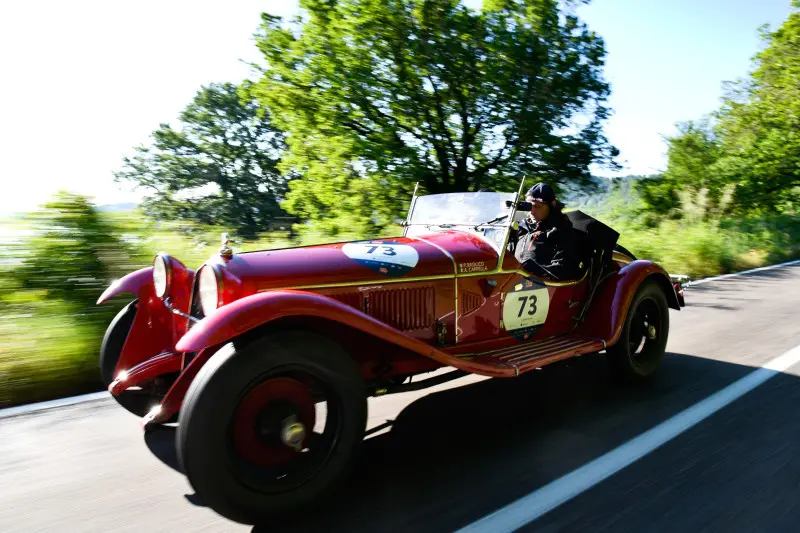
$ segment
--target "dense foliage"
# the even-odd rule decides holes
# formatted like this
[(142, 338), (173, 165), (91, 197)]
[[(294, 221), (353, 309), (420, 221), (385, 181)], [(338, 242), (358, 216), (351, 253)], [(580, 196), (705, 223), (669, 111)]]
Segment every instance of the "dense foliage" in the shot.
[(241, 234), (251, 236), (265, 228), (274, 217), (283, 214), (279, 202), (285, 191), (286, 180), (276, 168), (283, 146), (283, 134), (273, 127), (266, 112), (248, 93), (246, 89), (227, 83), (204, 86), (180, 115), (180, 127), (176, 129), (166, 123), (154, 132), (152, 146), (139, 146), (134, 157), (124, 159), (124, 169), (116, 174), (117, 179), (132, 181), (152, 194), (144, 204), (150, 214), (161, 218), (192, 220), (203, 223), (222, 223)]
[[(141, 212), (99, 214), (87, 198), (62, 192), (36, 214), (0, 223), (0, 236), (13, 235), (0, 250), (0, 407), (98, 389), (97, 355), (105, 326), (130, 295), (100, 307), (94, 302), (111, 280), (150, 263), (154, 253), (167, 250), (193, 267), (208, 257), (222, 230), (237, 230), (242, 238), (236, 249), (255, 249), (397, 233), (390, 223), (403, 216), (406, 201), (416, 180), (427, 193), (509, 187), (522, 175), (556, 184), (570, 208), (579, 208), (621, 231), (620, 243), (641, 258), (656, 260), (670, 272), (704, 277), (800, 257), (800, 0), (794, 0), (791, 16), (777, 31), (764, 33), (765, 44), (748, 79), (730, 85), (722, 107), (708, 118), (679, 125), (678, 134), (668, 139), (669, 161), (665, 174), (610, 180), (590, 177), (589, 163), (612, 163), (616, 152), (601, 134), (608, 88), (601, 76), (604, 55), (603, 42), (571, 15), (571, 2), (550, 0), (485, 0), (483, 11), (470, 11), (454, 0), (301, 0), (306, 17), (289, 27), (266, 15), (257, 42), (269, 64), (259, 80), (241, 85), (215, 84), (202, 88), (180, 116), (180, 126), (160, 125), (151, 146), (139, 147), (117, 175), (153, 192)], [(297, 239), (263, 229), (281, 212), (283, 208), (313, 224)]]
[(343, 226), (365, 230), (383, 227), (401, 215), (416, 181), (430, 193), (515, 187), (524, 174), (532, 180), (588, 185), (590, 163), (610, 164), (617, 153), (600, 132), (608, 111), (604, 104), (610, 88), (601, 77), (605, 54), (603, 41), (574, 15), (574, 3), (551, 0), (496, 0), (485, 2), (480, 12), (466, 7), (457, 0), (301, 0), (305, 16), (287, 28), (280, 19), (266, 15), (257, 43), (268, 64), (254, 91), (287, 135), (288, 152), (281, 166), (303, 177), (290, 183), (286, 209), (334, 233)]
[[(86, 208), (88, 199), (63, 195), (30, 219), (12, 221), (11, 228), (21, 226), (38, 231), (10, 247), (10, 254), (0, 254), (0, 407), (96, 390), (101, 387), (97, 362), (99, 346), (108, 321), (131, 297), (124, 293), (101, 307), (93, 303), (111, 279), (151, 263), (153, 254), (166, 249), (194, 269), (216, 248), (220, 227), (155, 221), (137, 211), (101, 214)], [(764, 265), (800, 256), (800, 218), (782, 215), (730, 219), (719, 221), (668, 221), (654, 228), (644, 228), (634, 213), (640, 201), (632, 185), (642, 177), (596, 183), (602, 193), (569, 197), (569, 207), (582, 209), (606, 222), (621, 232), (621, 244), (642, 258), (658, 261), (671, 273), (686, 273), (695, 278)], [(287, 246), (298, 243), (285, 240), (289, 235), (272, 233), (234, 245), (237, 249), (248, 250)], [(308, 244), (326, 239), (322, 234), (305, 240)], [(3, 265), (4, 256), (14, 262)]]
[(47, 398), (53, 395), (78, 393), (97, 386), (100, 378), (96, 361), (105, 328), (120, 307), (114, 304), (98, 307), (95, 301), (114, 278), (134, 267), (128, 247), (119, 237), (118, 229), (99, 214), (86, 197), (67, 193), (59, 193), (39, 211), (29, 215), (20, 221), (31, 234), (19, 242), (4, 243), (3, 266), (0, 270), (0, 362), (0, 379), (8, 382), (0, 387), (0, 404)]
[(20, 265), (11, 272), (22, 290), (44, 290), (50, 298), (63, 300), (76, 312), (84, 313), (91, 312), (99, 295), (108, 285), (112, 277), (112, 271), (119, 272), (128, 266), (125, 256), (126, 247), (115, 234), (115, 229), (102, 219), (86, 197), (64, 192), (58, 194), (41, 210), (30, 215), (28, 220), (35, 235), (26, 243), (25, 252)]
[(668, 139), (669, 161), (664, 177), (644, 181), (641, 190), (649, 211), (678, 218), (687, 212), (699, 212), (708, 217), (757, 212), (795, 212), (800, 202), (800, 0), (795, 0), (789, 18), (775, 32), (763, 31), (764, 48), (754, 57), (754, 67), (749, 78), (730, 84), (722, 107), (706, 119), (680, 125), (678, 135)]

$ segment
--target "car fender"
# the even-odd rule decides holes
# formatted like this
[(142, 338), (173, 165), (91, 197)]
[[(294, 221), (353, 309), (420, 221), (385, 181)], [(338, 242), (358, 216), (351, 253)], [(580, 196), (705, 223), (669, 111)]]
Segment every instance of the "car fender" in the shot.
[(601, 339), (609, 346), (615, 344), (620, 337), (630, 304), (640, 285), (648, 279), (656, 281), (663, 289), (670, 308), (680, 310), (680, 305), (672, 283), (668, 274), (663, 268), (652, 262), (644, 260), (636, 260), (626, 265), (603, 281), (592, 301), (584, 322), (577, 328), (577, 332), (586, 336)]
[(98, 299), (97, 303), (102, 304), (117, 295), (124, 293), (133, 293), (138, 300), (136, 307), (136, 314), (119, 357), (115, 372), (116, 376), (122, 371), (129, 369), (155, 355), (164, 352), (174, 349), (173, 324), (172, 315), (156, 295), (152, 279), (152, 267), (147, 267), (136, 271), (132, 272), (111, 284)]
[[(235, 301), (218, 309), (194, 325), (176, 344), (176, 350), (182, 352), (194, 352), (227, 342), (253, 329), (282, 318), (303, 316), (327, 319), (373, 335), (406, 349), (448, 365), (452, 364), (454, 357), (447, 354), (420, 340), (413, 338), (398, 330), (360, 311), (327, 296), (300, 290), (276, 290), (251, 295)], [(464, 367), (472, 366), (464, 362)]]
[(118, 294), (125, 293), (131, 293), (137, 295), (141, 300), (143, 295), (142, 291), (146, 289), (149, 284), (151, 288), (153, 284), (152, 275), (152, 265), (130, 273), (120, 279), (113, 282), (102, 294), (97, 301), (98, 305), (102, 304)]

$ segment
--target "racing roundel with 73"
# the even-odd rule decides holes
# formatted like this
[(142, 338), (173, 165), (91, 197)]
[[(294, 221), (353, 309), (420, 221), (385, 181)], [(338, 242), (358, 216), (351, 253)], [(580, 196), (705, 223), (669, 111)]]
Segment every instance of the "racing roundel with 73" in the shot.
[(419, 258), (417, 250), (411, 246), (392, 242), (374, 241), (360, 242), (348, 243), (343, 246), (342, 250), (348, 257), (382, 275), (389, 276), (398, 276), (408, 273), (417, 265)]
[(507, 331), (517, 333), (532, 333), (545, 323), (549, 310), (549, 295), (547, 287), (529, 282), (521, 282), (513, 290), (505, 295), (503, 306), (503, 326)]

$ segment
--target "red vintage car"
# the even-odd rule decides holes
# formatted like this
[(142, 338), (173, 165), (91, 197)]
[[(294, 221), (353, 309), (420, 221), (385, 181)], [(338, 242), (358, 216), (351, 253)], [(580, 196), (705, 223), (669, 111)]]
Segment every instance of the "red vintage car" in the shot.
[(107, 288), (98, 303), (128, 291), (137, 297), (111, 322), (102, 345), (100, 364), (109, 391), (123, 407), (142, 417), (144, 427), (177, 421), (176, 444), (181, 466), (200, 498), (219, 513), (236, 521), (252, 524), (313, 502), (345, 478), (365, 436), (368, 397), (421, 389), (470, 373), (510, 379), (560, 360), (603, 351), (614, 370), (626, 378), (648, 378), (659, 366), (668, 339), (669, 309), (683, 306), (682, 288), (659, 265), (632, 256), (616, 246), (617, 232), (578, 211), (570, 213), (580, 253), (580, 278), (568, 281), (548, 281), (525, 272), (510, 249), (518, 223), (531, 205), (518, 201), (519, 192), (448, 193), (413, 197), (402, 236), (235, 254), (226, 243), (195, 272), (168, 254), (157, 255), (152, 266), (132, 273)]

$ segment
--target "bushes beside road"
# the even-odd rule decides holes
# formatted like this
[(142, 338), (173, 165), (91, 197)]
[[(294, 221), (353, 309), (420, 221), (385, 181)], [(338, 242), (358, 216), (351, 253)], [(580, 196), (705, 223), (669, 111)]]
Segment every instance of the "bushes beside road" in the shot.
[[(150, 264), (155, 253), (166, 250), (193, 269), (217, 250), (222, 228), (151, 221), (136, 212), (98, 214), (80, 197), (65, 195), (48, 205), (43, 211), (22, 220), (4, 221), (4, 235), (14, 234), (14, 229), (31, 231), (34, 235), (13, 243), (1, 243), (0, 274), (0, 408), (14, 405), (101, 390), (96, 358), (106, 325), (129, 298), (126, 294), (101, 307), (93, 304), (108, 283), (128, 272)], [(657, 261), (674, 274), (690, 274), (694, 279), (766, 265), (800, 257), (800, 218), (784, 215), (755, 219), (704, 221), (699, 220), (665, 221), (651, 228), (627, 214), (635, 209), (610, 197), (601, 207), (583, 209), (621, 232), (620, 243), (639, 257)], [(241, 251), (292, 245), (287, 234), (260, 235), (257, 239), (234, 243), (234, 248)], [(302, 245), (325, 240), (322, 236), (305, 235)], [(340, 235), (336, 240), (363, 237), (356, 235)]]
[[(156, 252), (168, 251), (190, 267), (196, 267), (219, 247), (221, 228), (151, 221), (137, 211), (117, 213), (98, 213), (83, 197), (61, 193), (42, 210), (22, 218), (3, 221), (0, 244), (0, 386), (0, 407), (4, 407), (98, 390), (102, 387), (97, 364), (99, 349), (107, 324), (128, 300), (130, 295), (121, 296), (102, 306), (95, 305), (96, 300), (111, 281), (151, 263)], [(288, 245), (286, 234), (274, 234), (234, 245), (239, 250)]]
[(619, 242), (639, 258), (652, 260), (659, 263), (669, 272), (675, 274), (688, 274), (694, 279), (719, 275), (779, 263), (800, 257), (800, 214), (790, 210), (780, 213), (759, 213), (746, 217), (725, 216), (708, 212), (696, 196), (687, 194), (681, 209), (668, 215), (654, 216), (643, 200), (638, 187), (641, 177), (616, 178), (610, 183), (602, 183), (599, 194), (575, 196), (567, 208), (579, 209), (611, 226), (621, 234)]
[(761, 220), (727, 220), (686, 224), (676, 221), (666, 221), (654, 228), (647, 228), (623, 225), (614, 227), (623, 233), (619, 242), (640, 258), (652, 259), (674, 274), (688, 274), (694, 279), (735, 272), (786, 261), (800, 257), (800, 218), (787, 216), (775, 216)]

